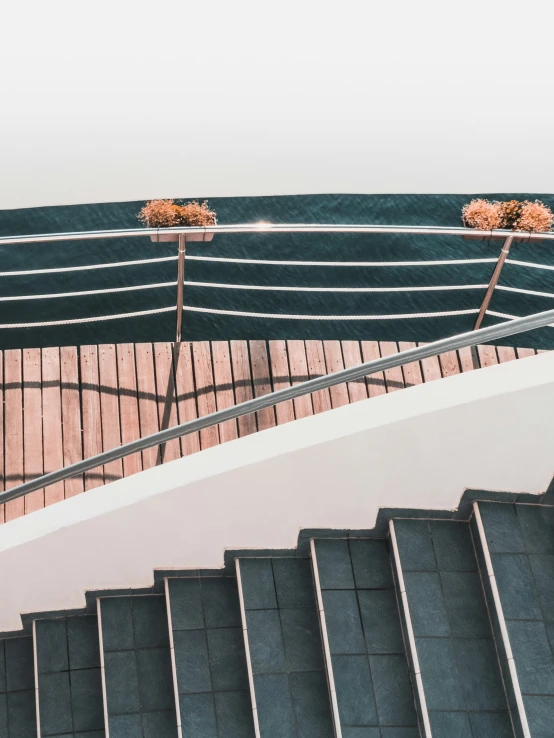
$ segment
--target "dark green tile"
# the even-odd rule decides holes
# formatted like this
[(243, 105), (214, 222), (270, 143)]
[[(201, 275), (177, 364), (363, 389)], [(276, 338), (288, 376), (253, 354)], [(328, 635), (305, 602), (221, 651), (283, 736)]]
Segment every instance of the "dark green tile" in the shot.
[(0, 736), (7, 738), (9, 738), (8, 729), (8, 711), (7, 696), (4, 692), (0, 696)]
[(103, 699), (100, 668), (86, 669), (71, 671), (71, 699), (75, 731), (82, 731), (101, 730), (104, 726)]
[(158, 711), (156, 712), (147, 712), (143, 714), (142, 718), (144, 738), (177, 738), (177, 727), (175, 711)]
[(550, 696), (524, 696), (524, 703), (532, 738), (552, 738), (553, 719), (554, 713), (554, 697)]
[(35, 624), (36, 632), (37, 664), (39, 674), (65, 671), (69, 668), (68, 656), (66, 619), (53, 619), (51, 620), (37, 620)]
[(554, 554), (554, 508), (540, 505), (516, 505), (516, 510), (525, 542), (527, 552), (535, 554)]
[(406, 661), (404, 655), (376, 655), (369, 658), (371, 673), (380, 725), (397, 726), (417, 726), (417, 721)]
[(218, 725), (220, 726), (220, 733), (219, 738), (254, 738), (254, 729), (252, 707), (249, 691), (244, 690), (236, 692), (218, 692), (214, 694), (215, 702), (215, 708)]
[(342, 727), (342, 738), (381, 738), (381, 734), (379, 728), (375, 727)]
[(450, 628), (443, 597), (439, 575), (433, 572), (405, 572), (404, 577), (410, 613), (415, 636), (423, 636), (445, 637), (450, 635)]
[(349, 726), (365, 726), (378, 725), (378, 720), (367, 656), (354, 656), (333, 656), (332, 661), (341, 725)]
[(454, 648), (458, 662), (460, 678), (467, 708), (472, 711), (497, 710), (507, 709), (506, 700), (501, 679), (495, 647), (492, 640), (463, 639), (454, 641)]
[(526, 549), (518, 518), (514, 505), (506, 504), (479, 502), (479, 508), (484, 527), (486, 540), (491, 553), (524, 553)]
[(528, 557), (522, 554), (497, 554), (492, 556), (493, 567), (498, 587), (505, 619), (541, 619), (541, 613), (535, 590), (534, 583)]
[(10, 731), (9, 738), (27, 738), (36, 735), (36, 711), (35, 694), (34, 690), (25, 690), (27, 691), (14, 692), (7, 695)]
[(349, 543), (352, 565), (356, 588), (361, 589), (378, 589), (393, 588), (390, 554), (386, 540), (380, 539), (371, 540), (351, 539)]
[(287, 669), (291, 671), (310, 671), (324, 668), (322, 646), (317, 612), (315, 608), (297, 608), (293, 609), (284, 609), (280, 611), (282, 630), (285, 649)]
[(122, 714), (120, 715), (114, 715), (109, 717), (109, 732), (110, 738), (143, 738), (142, 726), (142, 722), (140, 714)]
[(486, 638), (491, 637), (491, 632), (480, 575), (476, 572), (441, 572), (440, 576), (443, 590), (444, 599), (453, 637)]
[(179, 698), (182, 730), (183, 738), (218, 738), (217, 726), (214, 702), (212, 693), (204, 693), (202, 694), (189, 694), (185, 695), (181, 694)]
[(4, 641), (0, 641), (0, 694), (6, 692), (7, 690), (6, 669)]
[(434, 710), (453, 711), (466, 709), (460, 682), (458, 676), (457, 664), (450, 639), (426, 638), (416, 638), (416, 645), (428, 710)]
[(203, 602), (206, 628), (235, 627), (241, 627), (241, 621), (237, 582), (233, 577), (201, 578), (201, 587)]
[(207, 630), (207, 637), (213, 689), (217, 691), (240, 690), (248, 689), (248, 681), (243, 633), (241, 628), (222, 628)]
[(419, 729), (415, 727), (382, 727), (381, 732), (382, 738), (420, 738)]
[(406, 520), (394, 519), (394, 526), (400, 557), (401, 564), (403, 571), (435, 571), (437, 567), (428, 522), (424, 520)]
[(332, 539), (326, 540), (323, 539), (315, 541), (316, 556), (321, 589), (354, 589), (354, 581), (347, 539)]
[(484, 712), (470, 714), (470, 720), (473, 732), (473, 738), (513, 738), (514, 733), (508, 712), (494, 712), (490, 713)]
[(554, 620), (554, 555), (530, 555), (529, 560), (533, 575), (536, 589), (545, 619)]
[(359, 605), (365, 640), (368, 653), (373, 654), (404, 654), (404, 649), (395, 590), (387, 589), (385, 590), (358, 590)]
[(95, 615), (88, 616), (68, 618), (67, 623), (68, 642), (69, 652), (69, 664), (71, 669), (78, 669), (95, 668), (100, 666), (99, 643), (98, 621)]
[(304, 738), (334, 738), (335, 733), (331, 713), (328, 688), (325, 673), (321, 671), (308, 672), (291, 674), (289, 678), (294, 710), (298, 729), (298, 735)]
[(30, 689), (34, 689), (35, 685), (34, 678), (34, 668), (33, 641), (31, 637), (22, 637), (20, 638), (6, 639), (5, 644), (6, 668), (6, 679), (8, 692)]
[(429, 715), (432, 733), (433, 738), (473, 738), (468, 715), (464, 712), (436, 712), (430, 711)]
[(288, 676), (284, 674), (264, 674), (255, 676), (254, 680), (260, 730), (260, 734), (266, 738), (295, 738), (297, 735), (294, 712), (290, 693)]
[(133, 619), (135, 634), (135, 645), (136, 649), (169, 647), (168, 622), (165, 597), (161, 596), (136, 596), (132, 598)]
[(544, 623), (531, 621), (507, 621), (507, 626), (522, 694), (531, 694), (554, 695), (554, 661), (550, 644)]
[(104, 654), (105, 675), (107, 699), (107, 709), (109, 714), (140, 712), (140, 702), (135, 651), (119, 651), (117, 652), (109, 652)]
[(476, 571), (477, 567), (474, 549), (469, 527), (467, 523), (460, 522), (430, 521), (430, 530), (439, 571)]
[(178, 689), (179, 693), (197, 693), (211, 691), (212, 687), (210, 671), (208, 648), (206, 634), (204, 630), (178, 631), (174, 633), (174, 647)]
[(253, 610), (246, 613), (248, 637), (252, 667), (254, 673), (269, 673), (285, 671), (285, 654), (280, 621), (278, 610)]
[(315, 606), (315, 594), (310, 561), (305, 559), (285, 558), (274, 558), (272, 562), (278, 603), (279, 608), (290, 608), (311, 607)]
[(39, 701), (41, 732), (43, 736), (54, 736), (58, 734), (71, 733), (73, 728), (72, 720), (69, 672), (54, 672), (41, 675), (39, 682)]
[[(173, 679), (169, 649), (162, 648), (146, 649), (137, 651), (137, 664), (142, 711), (162, 711), (174, 709), (175, 699), (173, 684)], [(189, 633), (184, 631), (181, 633)]]
[(99, 731), (92, 731), (78, 732), (74, 734), (74, 738), (105, 738), (105, 730)]
[(134, 649), (134, 641), (133, 624), (131, 604), (131, 597), (108, 597), (100, 599), (101, 622), (102, 632), (103, 648), (105, 652), (109, 651), (126, 650)]
[(201, 588), (199, 579), (195, 577), (189, 578), (172, 578), (168, 579), (168, 586), (171, 614), (172, 630), (195, 630), (204, 628), (204, 621), (201, 594)]
[(354, 590), (329, 590), (323, 592), (323, 603), (331, 653), (356, 654), (366, 653), (366, 649), (356, 594)]
[(246, 558), (240, 560), (240, 569), (244, 603), (246, 609), (268, 609), (277, 607), (277, 602), (276, 598), (271, 559), (267, 558)]

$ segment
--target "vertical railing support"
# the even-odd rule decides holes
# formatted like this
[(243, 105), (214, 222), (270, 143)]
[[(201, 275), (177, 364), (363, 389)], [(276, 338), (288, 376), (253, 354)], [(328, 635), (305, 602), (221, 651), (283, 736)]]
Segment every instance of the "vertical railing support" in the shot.
[(514, 236), (508, 236), (505, 241), (489, 284), (475, 324), (473, 330), (478, 330), (480, 327), (487, 311), (496, 286), (499, 280), (501, 272), (513, 241)]
[(178, 265), (177, 288), (177, 297), (176, 336), (175, 343), (181, 343), (183, 310), (184, 290), (185, 253), (186, 247), (186, 238), (184, 233), (178, 235)]

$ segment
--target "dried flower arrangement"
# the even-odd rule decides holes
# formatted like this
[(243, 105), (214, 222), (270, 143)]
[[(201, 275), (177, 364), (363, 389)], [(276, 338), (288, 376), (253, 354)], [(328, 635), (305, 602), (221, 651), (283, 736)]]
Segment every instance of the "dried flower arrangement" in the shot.
[[(212, 226), (216, 224), (216, 213), (209, 208), (207, 200), (203, 202), (193, 201), (178, 205), (174, 200), (164, 200), (160, 199), (147, 202), (138, 215), (138, 219), (149, 228), (168, 228), (181, 226), (192, 227)], [(214, 234), (202, 233), (186, 235), (187, 241), (211, 241)], [(151, 236), (152, 241), (174, 241), (178, 239), (178, 235), (169, 233)]]
[(516, 230), (530, 232), (547, 232), (551, 230), (554, 223), (554, 215), (551, 209), (539, 200), (533, 202), (527, 201), (523, 203), (514, 227)]
[(483, 199), (474, 199), (462, 208), (462, 219), (465, 227), (482, 230), (507, 229), (529, 232), (547, 232), (551, 230), (554, 224), (554, 215), (551, 209), (539, 200), (534, 202), (513, 200), (504, 202), (493, 202)]
[(501, 215), (502, 219), (501, 228), (511, 229), (515, 229), (522, 207), (523, 203), (516, 200), (513, 200), (501, 203)]
[(490, 230), (500, 228), (502, 223), (501, 204), (497, 202), (493, 202), (483, 199), (475, 199), (465, 205), (462, 211), (462, 218), (465, 226), (468, 227), (483, 230)]

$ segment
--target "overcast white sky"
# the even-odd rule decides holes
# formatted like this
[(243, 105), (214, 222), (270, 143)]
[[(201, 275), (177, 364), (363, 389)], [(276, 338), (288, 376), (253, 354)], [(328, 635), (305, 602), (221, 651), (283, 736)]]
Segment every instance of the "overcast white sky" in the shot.
[(201, 0), (95, 0), (94, 4), (65, 0), (20, 0), (2, 3), (0, 13), (0, 208), (167, 197), (336, 192), (397, 192), (554, 191), (553, 3), (545, 1), (447, 0)]

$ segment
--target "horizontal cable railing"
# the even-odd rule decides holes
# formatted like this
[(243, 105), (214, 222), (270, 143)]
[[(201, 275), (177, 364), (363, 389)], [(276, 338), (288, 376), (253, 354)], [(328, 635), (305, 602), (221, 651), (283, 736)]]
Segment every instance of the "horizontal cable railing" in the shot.
[(327, 375), (309, 380), (169, 428), (125, 444), (42, 476), (13, 488), (0, 494), (0, 504), (19, 498), (26, 494), (76, 476), (97, 467), (169, 441), (272, 406), (293, 399), (346, 382), (350, 382), (366, 376), (444, 353), (522, 333), (549, 325), (554, 322), (554, 309), (490, 327), (460, 334), (374, 360)]

